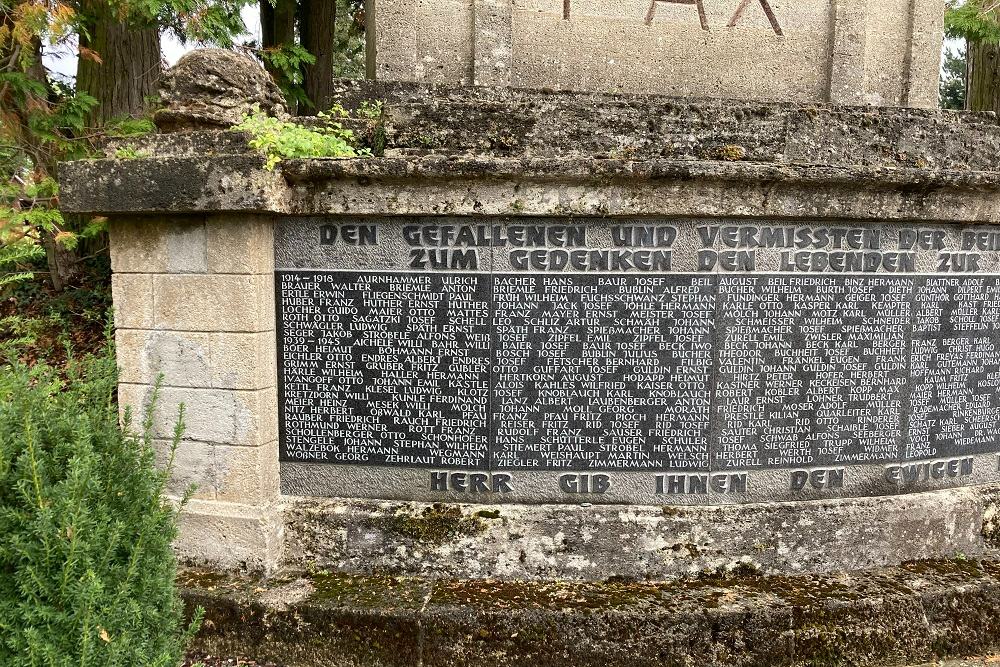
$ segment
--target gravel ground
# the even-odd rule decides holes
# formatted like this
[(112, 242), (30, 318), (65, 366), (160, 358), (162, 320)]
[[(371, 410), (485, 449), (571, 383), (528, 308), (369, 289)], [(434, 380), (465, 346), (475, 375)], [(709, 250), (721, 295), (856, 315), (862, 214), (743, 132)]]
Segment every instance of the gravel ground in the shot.
[[(200, 663), (207, 667), (283, 667), (273, 662), (261, 662), (246, 658), (214, 656), (198, 652), (193, 652), (188, 655), (188, 659), (182, 667), (192, 667)], [(912, 667), (1000, 667), (1000, 655), (978, 657), (929, 663)]]
[(956, 660), (950, 660), (922, 665), (916, 667), (1000, 667), (1000, 655), (993, 655)]
[(273, 662), (262, 662), (246, 658), (215, 656), (196, 651), (189, 653), (183, 667), (192, 667), (200, 663), (206, 667), (283, 667)]

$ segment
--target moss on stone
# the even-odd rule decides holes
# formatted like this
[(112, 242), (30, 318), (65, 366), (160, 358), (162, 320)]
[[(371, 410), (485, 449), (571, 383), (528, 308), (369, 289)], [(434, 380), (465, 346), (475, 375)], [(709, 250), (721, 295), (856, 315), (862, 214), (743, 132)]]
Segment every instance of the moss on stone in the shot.
[(383, 609), (419, 607), (426, 596), (428, 584), (417, 579), (406, 577), (378, 576), (369, 576), (330, 572), (319, 572), (308, 576), (314, 588), (308, 600), (312, 602), (338, 606), (348, 605), (366, 608), (378, 608)]
[[(721, 565), (713, 569), (700, 571), (697, 575), (697, 579), (709, 582), (722, 582), (733, 581), (762, 576), (763, 572), (759, 566), (755, 563), (746, 561), (740, 561), (726, 565)], [(692, 554), (697, 554), (697, 547), (696, 547)]]
[(225, 585), (231, 581), (231, 577), (226, 574), (217, 571), (199, 568), (186, 568), (178, 572), (176, 580), (177, 585), (181, 587), (196, 588), (212, 590), (219, 586)]
[(718, 149), (717, 158), (727, 161), (739, 161), (745, 159), (748, 153), (746, 148), (740, 145), (731, 144), (727, 144), (722, 146)]
[(963, 575), (971, 577), (981, 576), (983, 572), (983, 566), (979, 561), (958, 555), (951, 559), (942, 559), (911, 561), (904, 562), (900, 567), (914, 574), (936, 576)]
[(484, 517), (477, 513), (471, 516), (464, 514), (461, 508), (455, 505), (437, 503), (418, 512), (414, 512), (407, 508), (400, 508), (393, 514), (369, 520), (369, 524), (373, 527), (391, 534), (421, 543), (440, 543), (460, 537), (474, 535), (484, 532), (488, 527), (484, 519), (498, 517)]
[[(197, 571), (183, 571), (181, 581), (205, 583), (209, 590), (184, 590), (189, 603), (205, 605), (210, 620), (197, 643), (202, 648), (234, 646), (262, 648), (261, 654), (297, 667), (337, 664), (418, 664), (415, 646), (434, 664), (478, 664), (501, 655), (500, 664), (535, 664), (546, 667), (562, 664), (776, 664), (773, 658), (794, 655), (796, 667), (877, 664), (905, 664), (907, 660), (983, 648), (993, 638), (994, 594), (1000, 575), (1000, 563), (971, 561), (958, 558), (841, 575), (765, 576), (734, 563), (723, 578), (694, 577), (668, 582), (646, 582), (617, 577), (602, 582), (445, 580), (319, 572), (284, 572), (268, 579), (244, 578)], [(310, 582), (310, 596), (284, 599), (275, 593), (287, 582)], [(583, 657), (599, 654), (604, 663), (589, 662)], [(349, 655), (354, 662), (336, 662)]]

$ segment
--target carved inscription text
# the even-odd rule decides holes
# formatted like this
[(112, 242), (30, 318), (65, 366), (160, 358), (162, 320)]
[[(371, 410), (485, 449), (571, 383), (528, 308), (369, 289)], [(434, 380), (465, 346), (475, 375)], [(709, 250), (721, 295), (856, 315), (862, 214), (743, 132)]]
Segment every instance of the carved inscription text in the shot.
[[(645, 25), (651, 25), (655, 17), (658, 3), (689, 5), (694, 7), (697, 11), (702, 30), (709, 32), (710, 28), (705, 7), (705, 0), (651, 0), (649, 8), (644, 19)], [(775, 13), (768, 0), (756, 0), (760, 5), (775, 34), (783, 37), (783, 31)], [(726, 26), (731, 28), (736, 26), (741, 20), (747, 8), (755, 0), (741, 0)], [(571, 0), (563, 0), (563, 19), (568, 21), (571, 17)]]

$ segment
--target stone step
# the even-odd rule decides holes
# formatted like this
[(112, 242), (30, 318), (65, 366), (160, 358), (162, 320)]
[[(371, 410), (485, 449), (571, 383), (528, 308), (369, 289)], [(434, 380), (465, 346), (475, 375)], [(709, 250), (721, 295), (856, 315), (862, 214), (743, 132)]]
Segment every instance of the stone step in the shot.
[(213, 654), (254, 656), (290, 667), (522, 665), (579, 667), (613, 665), (804, 667), (808, 665), (910, 665), (955, 656), (986, 653), (1000, 645), (1000, 563), (960, 560), (916, 562), (897, 567), (827, 576), (760, 577), (743, 571), (664, 582), (612, 582), (437, 580), (381, 575), (364, 576), (322, 572), (284, 572), (265, 580), (185, 569), (179, 579), (187, 604), (206, 608), (206, 622), (195, 647)]
[(798, 102), (776, 103), (658, 96), (518, 90), (485, 87), (447, 88), (419, 84), (339, 81), (337, 95), (351, 109), (368, 98), (385, 101), (387, 149), (407, 154), (476, 152), (480, 154), (549, 156), (584, 155), (636, 160), (654, 158), (792, 163), (821, 163), (826, 165), (994, 171), (1000, 144), (1000, 123), (995, 113), (961, 114), (945, 111), (807, 104)]
[[(1000, 122), (995, 114), (957, 114), (946, 111), (688, 99), (654, 96), (563, 93), (484, 88), (447, 89), (403, 83), (339, 82), (337, 94), (347, 108), (356, 109), (367, 99), (384, 101), (382, 119), (352, 119), (340, 121), (357, 135), (361, 144), (391, 157), (475, 155), (479, 157), (560, 158), (571, 157), (624, 161), (666, 160), (811, 165), (953, 171), (995, 171), (1000, 145)], [(110, 158), (124, 145), (143, 155), (165, 157), (238, 155), (248, 152), (247, 137), (241, 133), (195, 131), (154, 135), (110, 141), (105, 151)], [(296, 119), (309, 126), (323, 123), (314, 117)]]

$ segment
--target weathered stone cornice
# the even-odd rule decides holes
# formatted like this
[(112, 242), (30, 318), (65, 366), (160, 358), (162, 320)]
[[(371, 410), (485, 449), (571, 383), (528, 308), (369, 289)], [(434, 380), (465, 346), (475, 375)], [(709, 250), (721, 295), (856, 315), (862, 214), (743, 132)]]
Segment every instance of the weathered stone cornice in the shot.
[(331, 214), (629, 215), (810, 217), (900, 220), (912, 219), (994, 223), (1000, 216), (1000, 172), (937, 170), (908, 168), (672, 160), (630, 160), (547, 157), (543, 158), (439, 155), (332, 160), (321, 159), (285, 161), (277, 172), (266, 172), (261, 157), (247, 153), (235, 155), (157, 157), (131, 160), (102, 160), (64, 164), (62, 207), (70, 212), (113, 214), (250, 211), (307, 215)]
[(296, 214), (695, 215), (940, 220), (974, 223), (998, 220), (1000, 125), (996, 115), (905, 109), (678, 99), (663, 97), (439, 87), (369, 82), (342, 82), (338, 91), (347, 108), (357, 108), (365, 100), (382, 99), (385, 109), (381, 121), (350, 121), (361, 137), (384, 144), (382, 157), (343, 160), (319, 159), (285, 161), (273, 174), (262, 169), (263, 160), (249, 149), (245, 134), (231, 131), (202, 131), (159, 134), (129, 143), (144, 158), (66, 163), (61, 170), (62, 204), (67, 211), (86, 213), (132, 213), (251, 211)]

